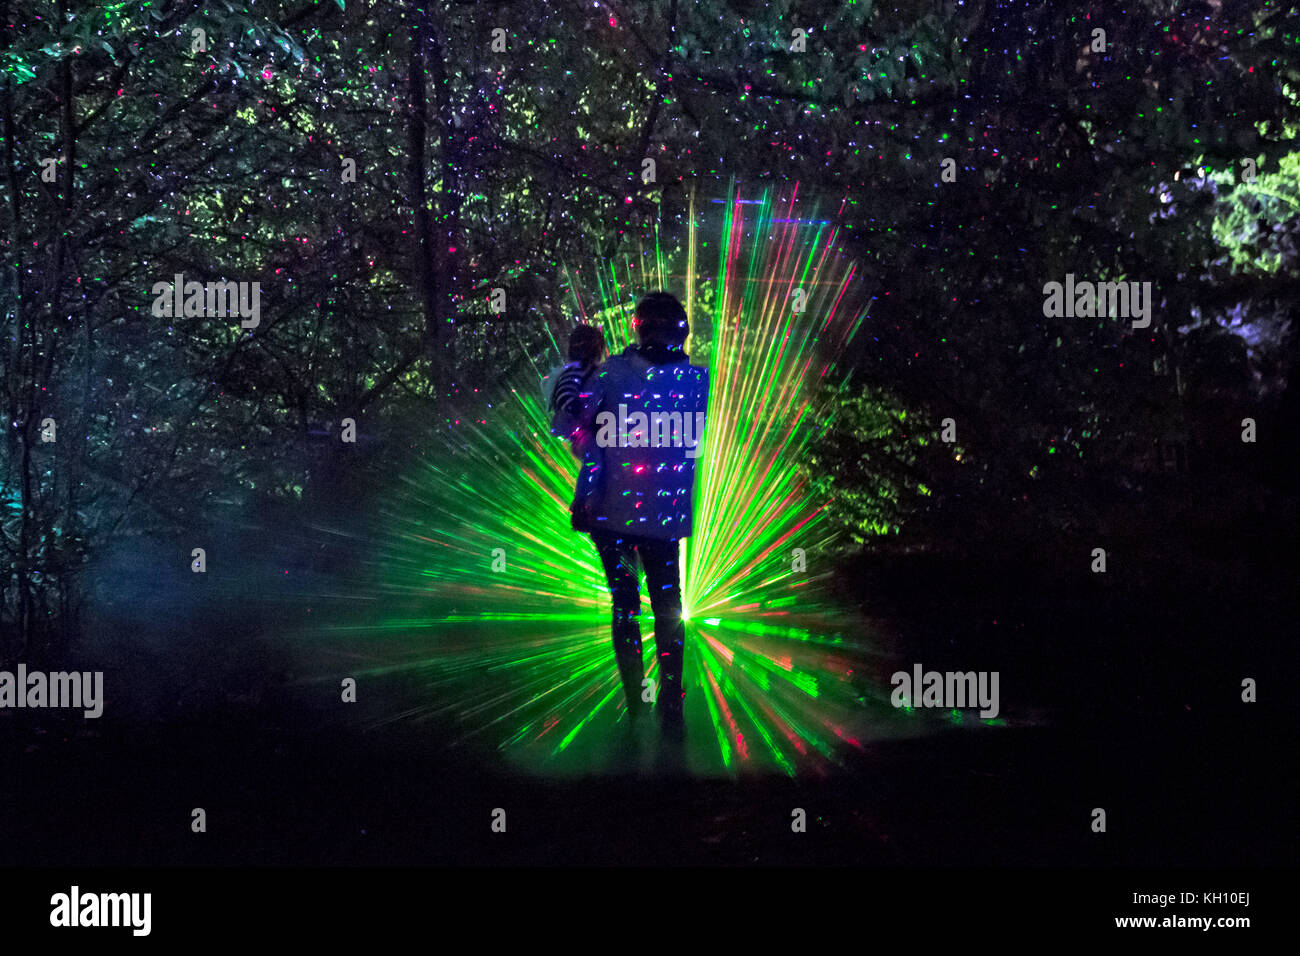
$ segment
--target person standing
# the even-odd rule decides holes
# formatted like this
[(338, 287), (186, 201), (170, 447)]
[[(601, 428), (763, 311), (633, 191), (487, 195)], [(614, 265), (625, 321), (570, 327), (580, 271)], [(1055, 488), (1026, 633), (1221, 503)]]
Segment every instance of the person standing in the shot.
[(684, 735), (683, 708), (684, 629), (682, 610), (679, 542), (692, 533), (695, 462), (701, 452), (708, 393), (708, 370), (690, 364), (685, 348), (690, 326), (683, 304), (668, 292), (649, 293), (636, 304), (633, 326), (639, 342), (605, 361), (591, 382), (580, 415), (584, 432), (595, 436), (584, 454), (573, 506), (573, 527), (590, 533), (599, 555), (611, 594), (613, 639), (617, 664), (633, 722), (641, 718), (644, 674), (639, 621), (640, 599), (637, 564), (644, 569), (655, 623), (654, 638), (660, 666), (658, 709), (664, 733), (678, 739)]

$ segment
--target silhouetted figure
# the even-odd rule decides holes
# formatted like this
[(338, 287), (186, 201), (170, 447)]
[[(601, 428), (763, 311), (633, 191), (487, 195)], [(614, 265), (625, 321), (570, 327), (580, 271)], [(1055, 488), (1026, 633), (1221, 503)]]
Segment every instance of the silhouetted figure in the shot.
[(678, 542), (691, 534), (695, 461), (701, 451), (708, 387), (707, 370), (690, 364), (684, 347), (690, 329), (683, 305), (669, 293), (647, 294), (636, 306), (634, 324), (640, 343), (607, 360), (587, 386), (580, 426), (585, 450), (573, 507), (573, 527), (591, 534), (604, 568), (612, 598), (612, 624), (617, 663), (633, 721), (642, 714), (643, 669), (639, 615), (638, 558), (645, 571), (655, 622), (655, 642), (660, 664), (658, 707), (666, 734), (682, 735), (684, 640)]

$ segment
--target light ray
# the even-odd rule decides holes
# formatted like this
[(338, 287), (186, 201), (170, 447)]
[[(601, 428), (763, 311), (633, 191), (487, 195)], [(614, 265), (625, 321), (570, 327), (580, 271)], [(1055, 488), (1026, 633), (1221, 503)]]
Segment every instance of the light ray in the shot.
[[(747, 200), (734, 191), (699, 222), (693, 196), (685, 248), (668, 250), (656, 231), (654, 251), (592, 271), (565, 269), (576, 314), (602, 327), (613, 352), (629, 343), (631, 307), (637, 294), (664, 287), (685, 297), (693, 330), (689, 350), (710, 372), (710, 399), (703, 451), (697, 461), (696, 535), (682, 543), (683, 589), (687, 629), (687, 719), (693, 766), (701, 772), (775, 771), (788, 774), (833, 766), (843, 749), (915, 717), (892, 709), (869, 680), (870, 640), (842, 636), (862, 625), (825, 595), (837, 539), (796, 466), (831, 415), (819, 385), (836, 374), (834, 360), (863, 322), (865, 298), (831, 222), (804, 208), (795, 186)], [(404, 632), (414, 645), (403, 668), (424, 683), (430, 703), (384, 719), (443, 719), (458, 727), (457, 741), (485, 742), (511, 759), (555, 773), (589, 760), (626, 714), (609, 632), (609, 595), (593, 545), (569, 527), (568, 507), (578, 468), (565, 443), (550, 434), (539, 386), (528, 380), (503, 387), (472, 420), (453, 419), (384, 504), (369, 586), (380, 594), (390, 617), (371, 632)], [(649, 603), (642, 593), (647, 675), (656, 675)], [(325, 631), (358, 638), (358, 628), (341, 625)], [(711, 271), (700, 272), (705, 252), (717, 257)]]

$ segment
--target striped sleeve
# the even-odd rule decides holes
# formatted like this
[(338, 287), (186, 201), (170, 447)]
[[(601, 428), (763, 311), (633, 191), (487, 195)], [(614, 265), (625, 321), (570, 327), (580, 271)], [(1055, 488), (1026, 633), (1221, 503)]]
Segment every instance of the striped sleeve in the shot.
[(582, 377), (581, 370), (575, 367), (569, 367), (564, 369), (556, 386), (552, 399), (553, 407), (567, 414), (573, 414), (576, 410)]

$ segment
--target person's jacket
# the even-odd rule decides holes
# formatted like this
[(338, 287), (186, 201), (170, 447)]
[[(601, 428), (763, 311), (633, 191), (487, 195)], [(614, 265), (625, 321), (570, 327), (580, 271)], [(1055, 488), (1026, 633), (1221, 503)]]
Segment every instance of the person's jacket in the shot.
[(708, 370), (690, 364), (683, 351), (632, 347), (609, 359), (586, 384), (580, 427), (586, 439), (574, 505), (586, 504), (589, 528), (661, 540), (675, 540), (691, 535), (696, 464), (704, 450), (704, 422), (708, 396)]

